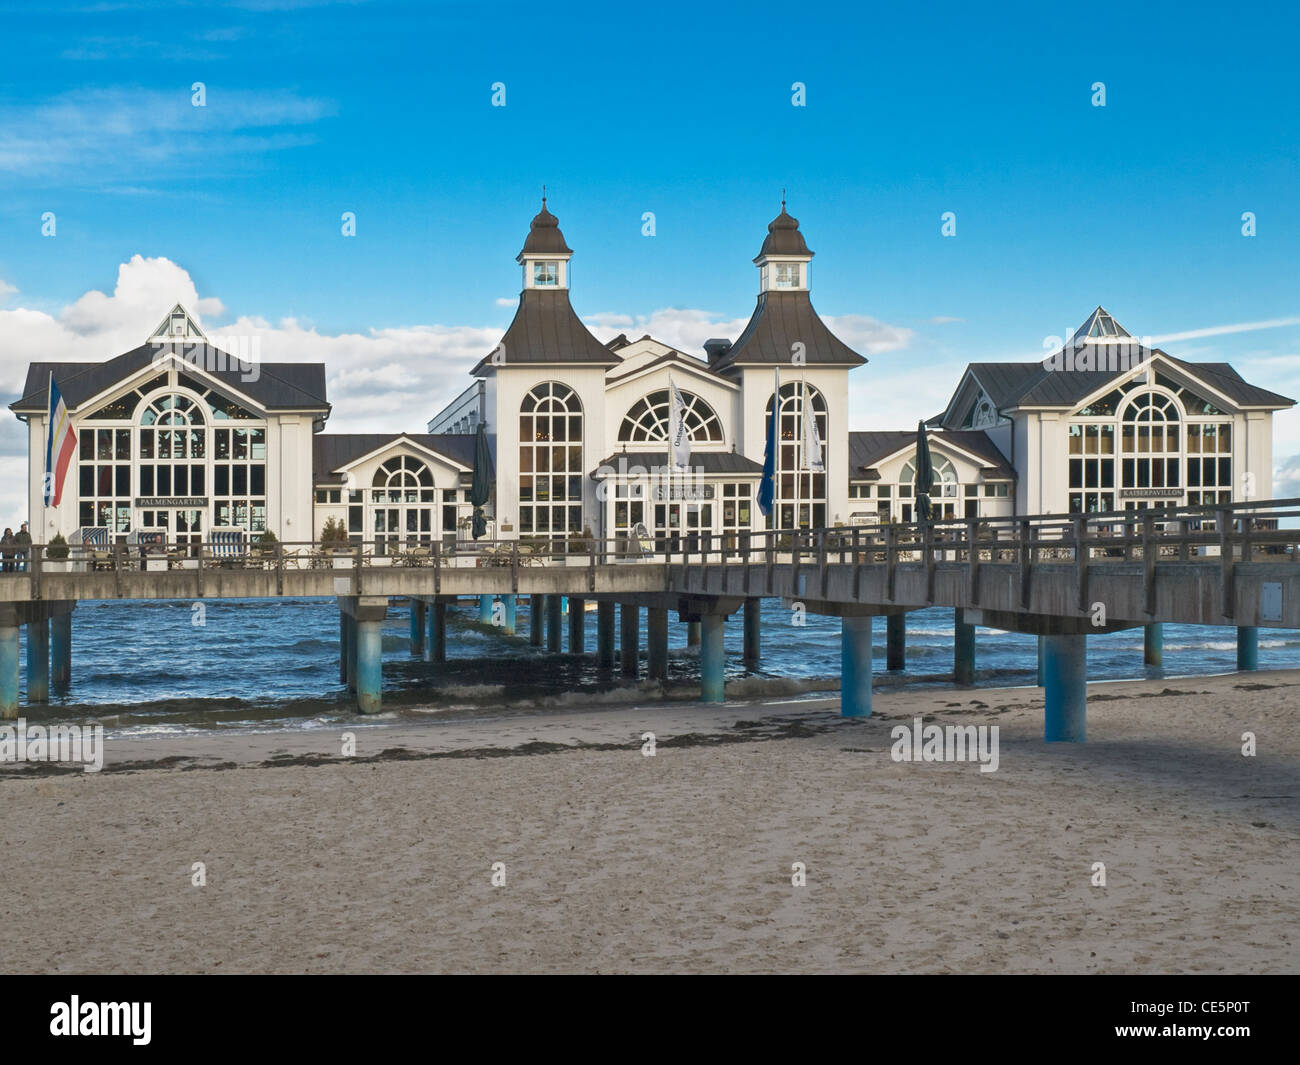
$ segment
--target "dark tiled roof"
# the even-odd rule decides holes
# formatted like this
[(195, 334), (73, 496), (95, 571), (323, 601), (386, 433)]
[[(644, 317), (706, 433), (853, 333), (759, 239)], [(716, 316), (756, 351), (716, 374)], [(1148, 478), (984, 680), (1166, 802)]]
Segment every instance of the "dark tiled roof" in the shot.
[[(577, 316), (570, 303), (568, 291), (563, 289), (526, 289), (521, 293), (519, 308), (501, 341), (504, 364), (535, 363), (580, 363), (606, 365), (617, 365), (622, 361), (595, 338)], [(469, 372), (477, 376), (492, 364), (490, 353)]]
[[(149, 365), (159, 351), (156, 345), (148, 343), (104, 362), (86, 363), (59, 363), (39, 362), (30, 364), (21, 399), (10, 405), (10, 409), (19, 413), (42, 412), (48, 407), (48, 382), (51, 371), (67, 406), (73, 410)], [(252, 399), (268, 410), (302, 409), (327, 410), (324, 364), (316, 363), (257, 363), (257, 380), (244, 380), (239, 368), (204, 370), (195, 376), (205, 375)], [(182, 356), (188, 345), (180, 345)]]
[[(850, 480), (854, 481), (875, 479), (870, 476), (871, 468), (890, 455), (904, 448), (914, 447), (916, 440), (916, 430), (850, 432), (849, 437)], [(928, 433), (928, 439), (932, 449), (942, 452), (946, 445), (952, 445), (983, 460), (985, 477), (1016, 477), (1015, 471), (1000, 450), (982, 430), (950, 430)]]
[[(706, 475), (722, 474), (749, 475), (762, 475), (762, 465), (739, 453), (700, 451), (692, 453), (690, 458), (691, 468), (701, 470)], [(617, 471), (624, 468), (638, 468), (647, 470), (665, 467), (669, 463), (667, 449), (660, 451), (618, 452), (601, 462), (601, 468), (607, 467)], [(589, 475), (594, 479), (600, 475), (601, 470), (597, 469)]]
[(752, 317), (738, 339), (714, 364), (714, 370), (722, 374), (734, 366), (761, 364), (790, 366), (792, 357), (792, 345), (797, 342), (804, 344), (807, 365), (861, 365), (868, 361), (832, 334), (817, 314), (806, 291), (766, 292), (759, 295)]
[(320, 433), (313, 437), (313, 475), (315, 484), (344, 483), (344, 476), (333, 473), (337, 469), (402, 437), (407, 439), (472, 470), (474, 461), (476, 434), (426, 434), (404, 433), (340, 434)]
[(522, 249), (517, 258), (521, 258), (526, 254), (549, 254), (560, 255), (572, 253), (558, 227), (558, 219), (547, 210), (545, 196), (542, 201), (542, 209), (532, 220), (529, 233)]
[[(1023, 363), (971, 363), (968, 367), (999, 409), (1019, 406), (1073, 407), (1111, 381), (1126, 373), (1128, 369), (1074, 370), (1049, 370), (1041, 362)], [(1174, 358), (1161, 350), (1138, 347), (1136, 351), (1144, 362), (1159, 354), (1190, 375), (1219, 390), (1235, 403), (1248, 406), (1291, 406), (1296, 401), (1244, 381), (1230, 365), (1225, 363), (1196, 363)], [(1095, 359), (1109, 356), (1111, 345), (1098, 345)]]
[(805, 239), (799, 230), (799, 221), (788, 214), (783, 200), (780, 214), (768, 226), (768, 233), (758, 255), (753, 259), (756, 263), (765, 256), (771, 255), (776, 256), (789, 255), (810, 256), (814, 254), (806, 245)]

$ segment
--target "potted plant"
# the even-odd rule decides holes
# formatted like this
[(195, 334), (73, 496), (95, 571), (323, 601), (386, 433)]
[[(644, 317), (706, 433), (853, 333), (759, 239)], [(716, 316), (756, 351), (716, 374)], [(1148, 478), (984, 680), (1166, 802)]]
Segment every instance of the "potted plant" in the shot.
[(346, 528), (341, 520), (335, 517), (328, 518), (322, 528), (320, 544), (322, 552), (333, 556), (333, 568), (351, 568), (354, 564), (354, 554)]
[(70, 548), (63, 534), (57, 532), (46, 546), (42, 560), (44, 569), (50, 572), (73, 572), (83, 570), (85, 566), (83, 561), (70, 559)]
[(565, 560), (566, 566), (585, 566), (589, 565), (591, 555), (594, 554), (595, 548), (594, 538), (589, 525), (585, 525), (581, 533), (574, 532), (569, 535)]

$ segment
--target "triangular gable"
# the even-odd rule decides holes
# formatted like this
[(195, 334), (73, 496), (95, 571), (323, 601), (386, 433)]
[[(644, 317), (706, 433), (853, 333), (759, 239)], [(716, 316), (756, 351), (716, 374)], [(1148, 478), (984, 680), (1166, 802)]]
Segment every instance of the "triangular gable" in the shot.
[(371, 460), (384, 458), (404, 447), (430, 460), (452, 469), (459, 473), (473, 473), (472, 467), (463, 464), (457, 460), (420, 443), (404, 433), (391, 438), (384, 443), (333, 468), (330, 473), (336, 475), (345, 474), (346, 471)]
[[(948, 451), (959, 455), (981, 469), (989, 468), (989, 461), (987, 457), (956, 444), (941, 433), (928, 435), (928, 441), (932, 450)], [(916, 450), (916, 440), (914, 435), (909, 442), (878, 458), (865, 468), (875, 468), (908, 452)], [(851, 475), (850, 480), (856, 479)]]
[(1189, 370), (1189, 364), (1179, 362), (1161, 350), (1155, 348), (1149, 358), (1135, 365), (1128, 370), (1117, 373), (1073, 405), (1072, 412), (1089, 406), (1142, 375), (1146, 375), (1146, 383), (1154, 385), (1157, 373), (1170, 378), (1182, 388), (1211, 403), (1225, 414), (1231, 413), (1239, 407), (1232, 398)]
[(168, 313), (149, 337), (147, 343), (158, 341), (170, 341), (181, 342), (187, 340), (207, 340), (206, 336), (186, 309), (178, 302)]

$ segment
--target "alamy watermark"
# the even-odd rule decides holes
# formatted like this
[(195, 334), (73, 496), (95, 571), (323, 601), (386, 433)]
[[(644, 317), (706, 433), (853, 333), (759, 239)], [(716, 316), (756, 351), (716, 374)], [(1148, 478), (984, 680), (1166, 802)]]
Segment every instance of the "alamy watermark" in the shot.
[(0, 726), (0, 762), (20, 762), (81, 763), (85, 772), (98, 772), (103, 766), (104, 746), (102, 725), (85, 726), (79, 725), (27, 725), (26, 718), (19, 718), (15, 723)]
[(157, 338), (152, 341), (155, 349), (150, 361), (157, 367), (174, 360), (181, 365), (212, 373), (235, 373), (244, 382), (256, 382), (260, 377), (261, 340), (260, 336), (230, 336), (218, 338), (222, 346), (211, 340), (175, 340)]
[(981, 773), (997, 771), (999, 763), (999, 727), (983, 725), (923, 725), (922, 717), (915, 717), (912, 726), (898, 725), (891, 728), (891, 757), (895, 762), (934, 761), (951, 762), (979, 761)]

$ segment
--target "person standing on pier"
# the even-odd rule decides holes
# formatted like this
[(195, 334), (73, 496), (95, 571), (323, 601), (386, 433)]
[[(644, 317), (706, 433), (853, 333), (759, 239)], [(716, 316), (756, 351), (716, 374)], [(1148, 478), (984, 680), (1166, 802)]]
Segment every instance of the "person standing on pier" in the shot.
[(31, 536), (28, 530), (28, 522), (23, 522), (18, 533), (14, 537), (14, 542), (18, 549), (15, 553), (16, 559), (16, 569), (21, 572), (27, 570), (27, 560), (30, 553), (29, 548), (32, 542)]
[(12, 528), (6, 527), (0, 540), (0, 557), (3, 561), (3, 572), (12, 572), (14, 568), (13, 560), (15, 539)]

